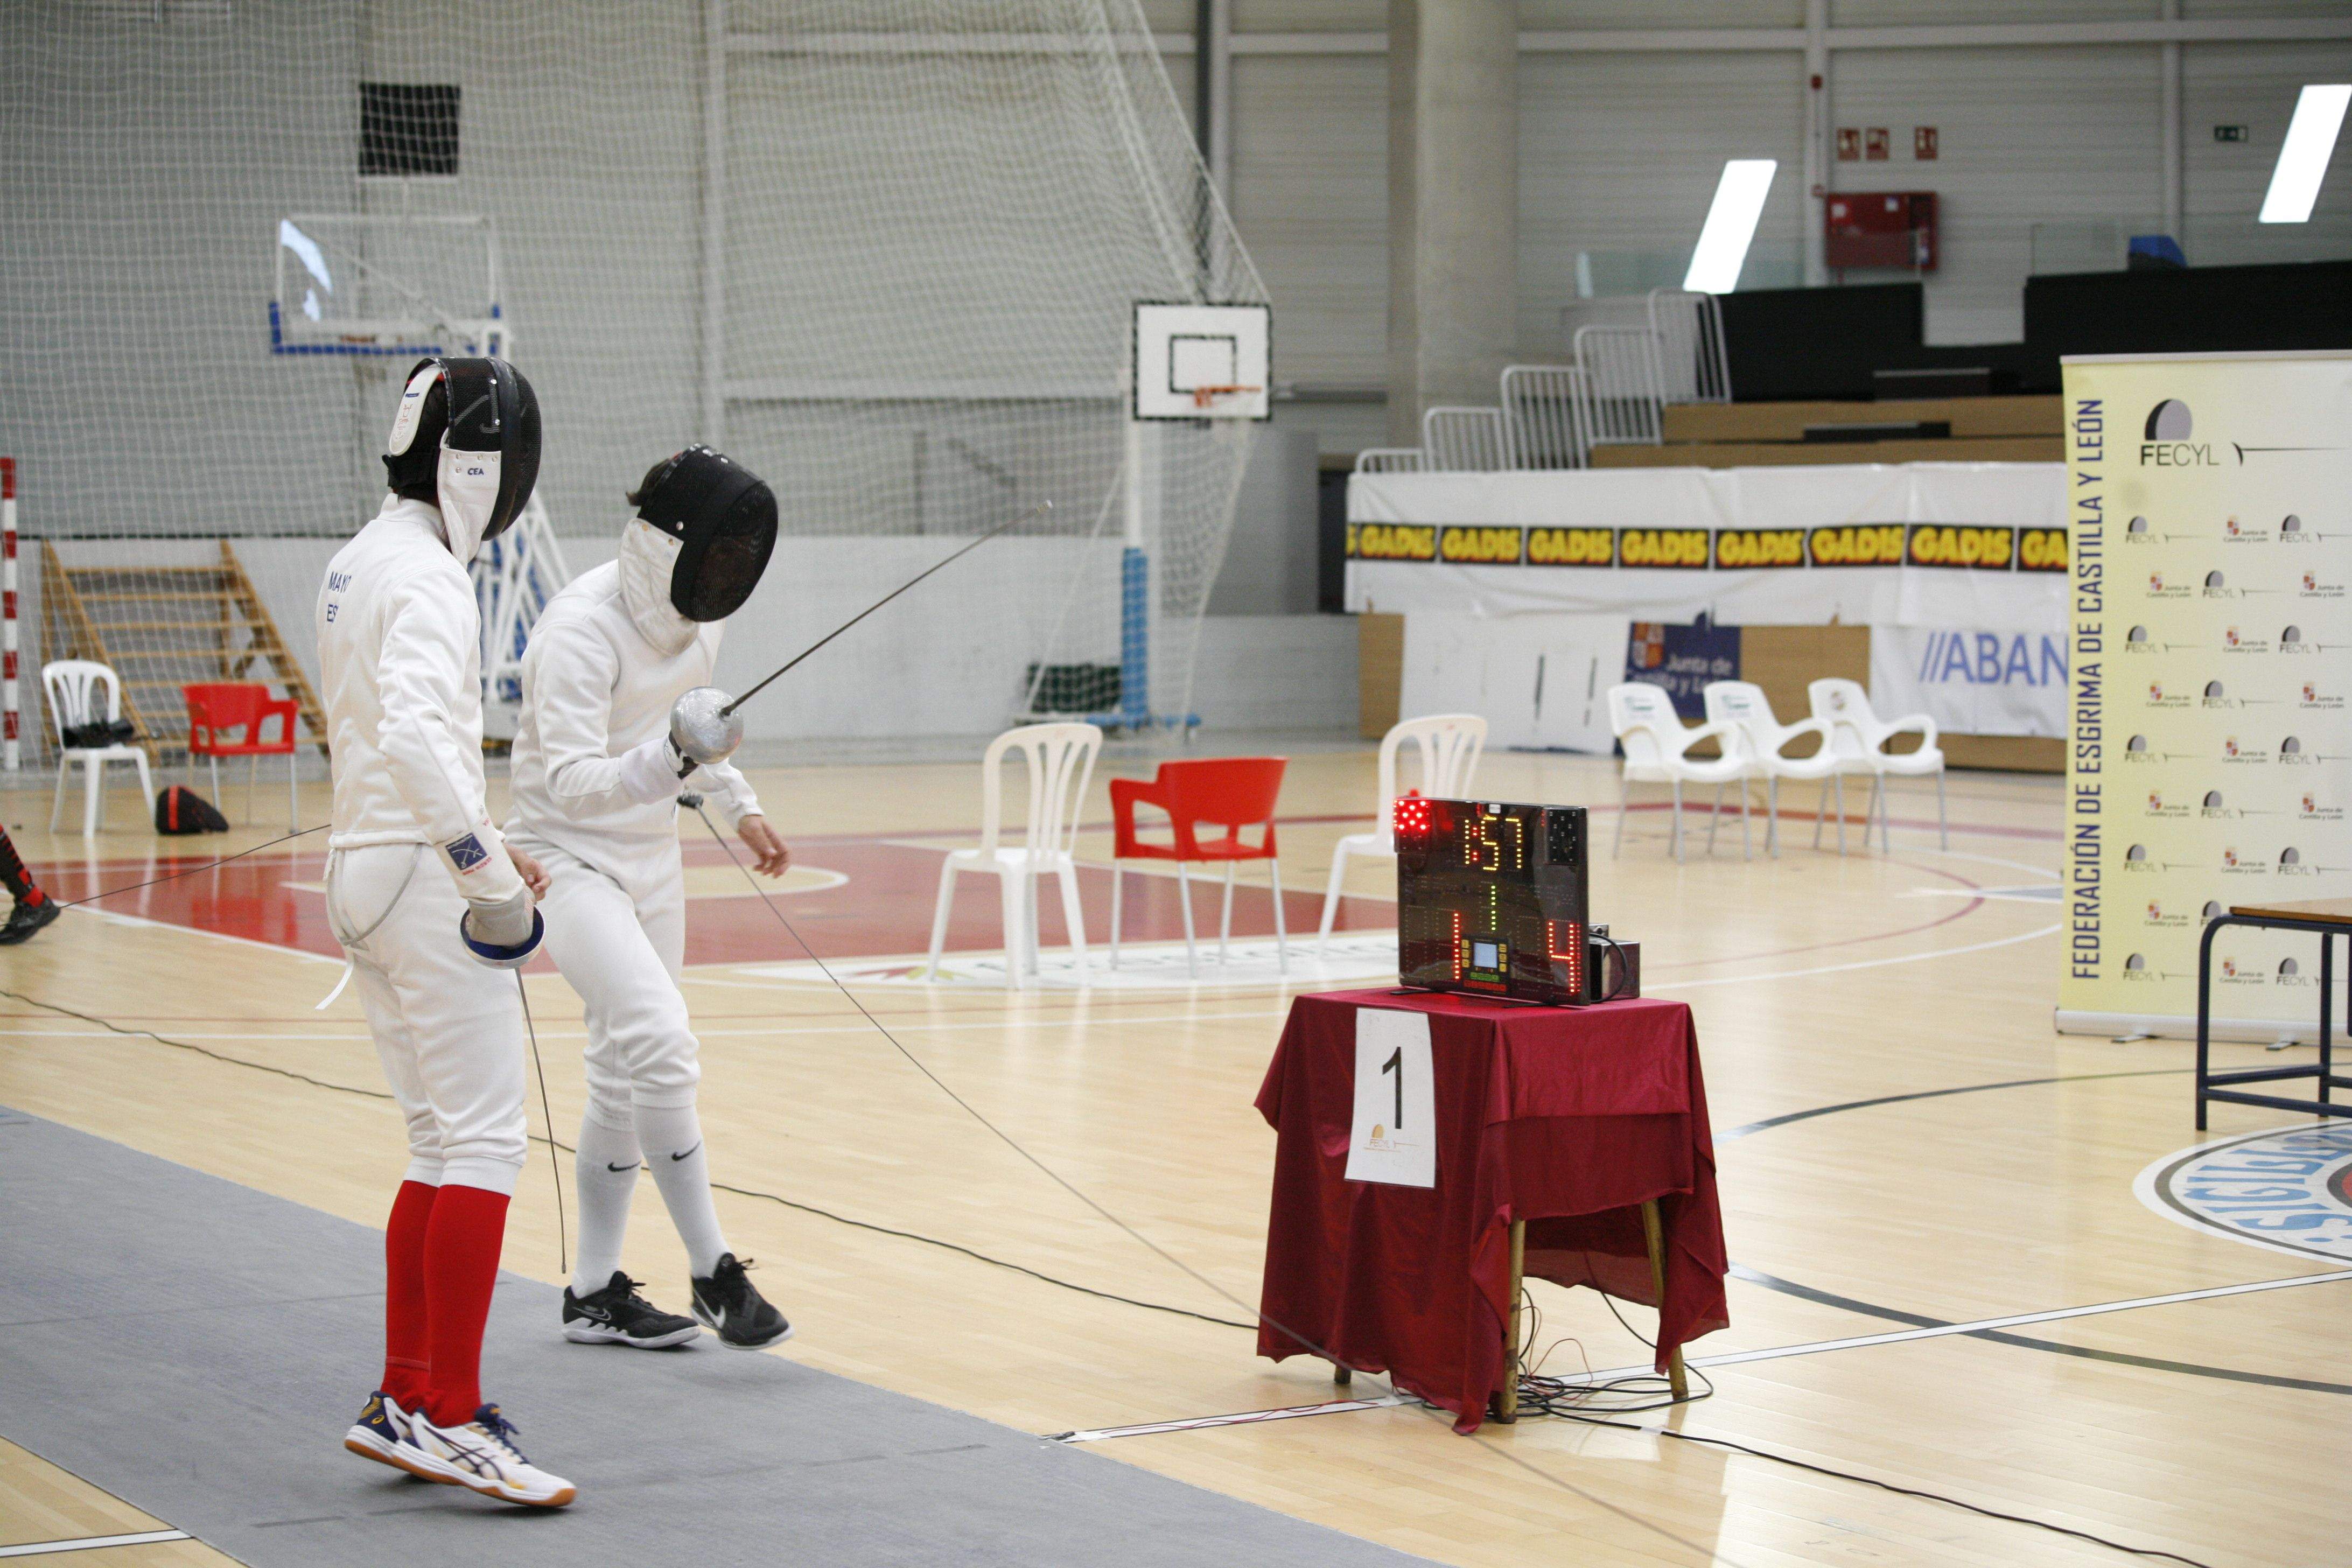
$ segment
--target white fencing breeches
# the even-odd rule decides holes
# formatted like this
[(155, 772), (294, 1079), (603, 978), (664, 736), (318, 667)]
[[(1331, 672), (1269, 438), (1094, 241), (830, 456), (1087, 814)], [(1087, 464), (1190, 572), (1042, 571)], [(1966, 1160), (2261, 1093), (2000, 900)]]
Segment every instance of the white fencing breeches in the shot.
[(546, 943), (564, 977), (583, 999), (588, 1039), (585, 1054), (588, 1115), (615, 1131), (635, 1127), (634, 1107), (674, 1109), (694, 1105), (699, 1076), (698, 1046), (677, 980), (683, 963), (685, 904), (682, 871), (674, 858), (634, 889), (562, 849), (522, 837), (517, 843), (543, 865), (551, 884), (541, 906), (546, 921)]
[(458, 927), (466, 905), (426, 846), (387, 844), (333, 851), (328, 859), (327, 904), (331, 924), (352, 961), (357, 989), (388, 1080), (406, 1121), (411, 1159), (406, 1178), (429, 1184), (455, 1184), (511, 1194), (529, 1149), (523, 1101), (526, 1024), (513, 977), (473, 961), (461, 943)]

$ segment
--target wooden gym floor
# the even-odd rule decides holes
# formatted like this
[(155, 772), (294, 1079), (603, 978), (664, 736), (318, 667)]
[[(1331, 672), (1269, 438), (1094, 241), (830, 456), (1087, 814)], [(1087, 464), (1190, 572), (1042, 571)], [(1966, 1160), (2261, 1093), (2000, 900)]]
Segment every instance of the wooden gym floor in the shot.
[[(2250, 1291), (2234, 1287), (2352, 1269), (2352, 1247), (2294, 1256), (2166, 1218), (2134, 1193), (2142, 1169), (2192, 1144), (2186, 1044), (2056, 1037), (2058, 779), (1953, 774), (1951, 852), (1936, 851), (1932, 794), (1899, 788), (1893, 855), (1811, 851), (1811, 817), (1787, 817), (1780, 858), (1743, 860), (1733, 817), (1706, 858), (1703, 813), (1683, 867), (1666, 858), (1664, 812), (1637, 801), (1621, 860), (1604, 858), (1618, 792), (1609, 763), (1496, 753), (1481, 768), (1482, 795), (1595, 806), (1595, 915), (1643, 942), (1645, 987), (1695, 1007), (1719, 1143), (1733, 1326), (1691, 1347), (1696, 1359), (1857, 1339), (1872, 1342), (1713, 1367), (1714, 1397), (1629, 1420), (1715, 1436), (2219, 1565), (2352, 1563), (2340, 1517), (2352, 1407), (2352, 1279)], [(706, 1067), (701, 1107), (730, 1239), (800, 1328), (780, 1354), (1042, 1435), (1301, 1405), (1335, 1395), (1320, 1363), (1257, 1361), (1248, 1331), (1081, 1293), (887, 1230), (947, 1242), (1091, 1289), (1226, 1319), (1244, 1315), (1074, 1203), (940, 1093), (805, 959), (694, 824), (689, 983)], [(218, 872), (80, 910), (0, 963), (0, 1103), (366, 1224), (379, 1224), (404, 1163), (400, 1132), (352, 998), (312, 1012), (337, 975), (313, 891), (322, 858), (315, 837)], [(1446, 1563), (2061, 1564), (2124, 1562), (2108, 1548), (1721, 1449), (1549, 1419), (1458, 1438), (1423, 1411), (1386, 1408), (1101, 1440), (1097, 1452)], [(861, 998), (928, 1067), (1052, 1167), (1242, 1301), (1255, 1301), (1273, 1138), (1251, 1107), (1287, 999), (1274, 984), (1007, 993), (974, 980), (925, 987), (887, 963), (853, 963)], [(825, 957), (863, 962), (920, 954), (940, 852), (977, 824), (976, 764), (862, 764), (753, 771), (800, 868), (780, 902)], [(1295, 942), (1311, 926), (1333, 840), (1363, 826), (1374, 784), (1370, 749), (1297, 753), (1283, 796), (1282, 859)], [(0, 1547), (173, 1528), (0, 1442)], [(18, 847), (64, 898), (171, 868), (126, 791), (96, 844), (45, 833), (47, 795), (6, 797)], [(1591, 1295), (1536, 1284), (1550, 1372), (1631, 1366), (1648, 1352)], [(557, 975), (530, 978), (558, 1138), (572, 1142), (582, 1101), (578, 1006)], [(506, 1266), (561, 1279), (546, 1145), (537, 1144), (511, 1214)], [(665, 1307), (683, 1304), (683, 1256), (645, 1183), (625, 1264)], [(164, 1541), (77, 1552), (89, 1568), (227, 1562), (195, 1542)], [(1357, 861), (1348, 923), (1390, 924), (1391, 863)], [(2221, 1289), (2217, 1293), (1973, 1333), (1906, 1331)], [(967, 887), (950, 948), (996, 947), (993, 886)], [(173, 847), (187, 866), (282, 832), (265, 784), (259, 827)], [(1113, 759), (1098, 770), (1081, 857), (1108, 855), (1102, 775), (1151, 765)], [(1153, 884), (1131, 941), (1172, 937), (1173, 884)], [(2309, 1122), (2245, 1108), (2218, 1107), (2214, 1137)], [(344, 1411), (320, 1411), (320, 1464), (347, 1464), (333, 1439)], [(1236, 933), (1270, 931), (1268, 900), (1240, 900)], [(1104, 934), (1107, 879), (1088, 876), (1087, 924)], [(568, 1436), (540, 1430), (532, 1450), (561, 1469)], [(497, 1384), (493, 1391), (528, 1421), (530, 1390)], [(324, 815), (324, 786), (305, 786), (305, 821)]]

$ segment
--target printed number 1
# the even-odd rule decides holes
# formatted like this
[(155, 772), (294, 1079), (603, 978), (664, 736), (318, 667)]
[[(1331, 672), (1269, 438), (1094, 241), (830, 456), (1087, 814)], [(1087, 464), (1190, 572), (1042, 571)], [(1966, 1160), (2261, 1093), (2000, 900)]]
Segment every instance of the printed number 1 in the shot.
[(1380, 1069), (1384, 1074), (1394, 1073), (1394, 1113), (1391, 1128), (1401, 1131), (1402, 1120), (1402, 1047), (1395, 1049)]

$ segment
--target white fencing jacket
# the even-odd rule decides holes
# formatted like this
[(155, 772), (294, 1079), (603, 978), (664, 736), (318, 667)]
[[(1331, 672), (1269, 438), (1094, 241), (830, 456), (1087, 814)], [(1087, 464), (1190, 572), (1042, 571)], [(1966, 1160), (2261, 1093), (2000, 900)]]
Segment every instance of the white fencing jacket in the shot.
[(467, 568), (450, 552), (436, 507), (388, 494), (378, 515), (333, 557), (316, 605), (315, 618), (333, 780), (331, 849), (412, 842), (434, 845), (462, 895), (471, 903), (497, 903), (523, 888), (486, 806), (479, 672), (480, 618)]
[(676, 653), (665, 653), (641, 633), (625, 601), (618, 562), (583, 573), (553, 596), (530, 633), (522, 665), (522, 708), (513, 751), (511, 833), (561, 848), (631, 885), (676, 863), (677, 795), (688, 789), (711, 796), (732, 826), (761, 809), (751, 787), (731, 763), (698, 768), (684, 782), (665, 767), (649, 766), (678, 696), (712, 679), (723, 622), (698, 626)]

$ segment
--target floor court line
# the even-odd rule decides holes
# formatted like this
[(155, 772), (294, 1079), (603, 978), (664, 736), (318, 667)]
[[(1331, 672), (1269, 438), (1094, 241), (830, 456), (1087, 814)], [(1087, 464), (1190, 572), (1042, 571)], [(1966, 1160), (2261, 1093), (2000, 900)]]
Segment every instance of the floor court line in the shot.
[[(2276, 1279), (2200, 1289), (2166, 1294), (1832, 1340), (1687, 1358), (1687, 1366), (1709, 1369), (1986, 1331), (2235, 1296), (2352, 1280), (2352, 1268)], [(1052, 1440), (1078, 1443), (1371, 1409), (1410, 1402), (1410, 1396), (1392, 1394), (1371, 1400), (1349, 1400), (1096, 1429), (1082, 1429), (1055, 1436)], [(1648, 1364), (1562, 1375), (1558, 1380), (1567, 1384), (1599, 1384), (1629, 1377), (1655, 1375)]]
[[(1244, 1018), (1287, 1016), (1286, 1007), (1198, 1015), (1068, 1016), (1055, 1018), (982, 1018), (970, 1021), (892, 1025), (899, 1032), (934, 1033), (989, 1029), (1210, 1022)], [(1802, 970), (1666, 982), (1651, 989), (1664, 991), (1785, 979), (1915, 963), (2011, 945), (2051, 934), (2062, 929), (2054, 923), (2019, 934), (1979, 943)], [(856, 1023), (809, 1027), (716, 1028), (697, 1030), (712, 1037), (795, 1037), (872, 1033), (871, 1028)], [(188, 1035), (192, 1038), (276, 1040), (358, 1040), (364, 1036), (288, 1035), (257, 1032), (250, 1034)], [(707, 984), (763, 992), (804, 987), (814, 983), (732, 981), (707, 975), (691, 977)], [(63, 1037), (121, 1037), (111, 1031), (0, 1031), (0, 1037), (30, 1037), (51, 1034)], [(543, 1038), (583, 1038), (585, 1033), (550, 1030)]]
[(159, 1531), (22, 1543), (0, 1547), (0, 1559), (59, 1554), (120, 1547), (129, 1547), (195, 1539), (185, 1531), (175, 1530)]

